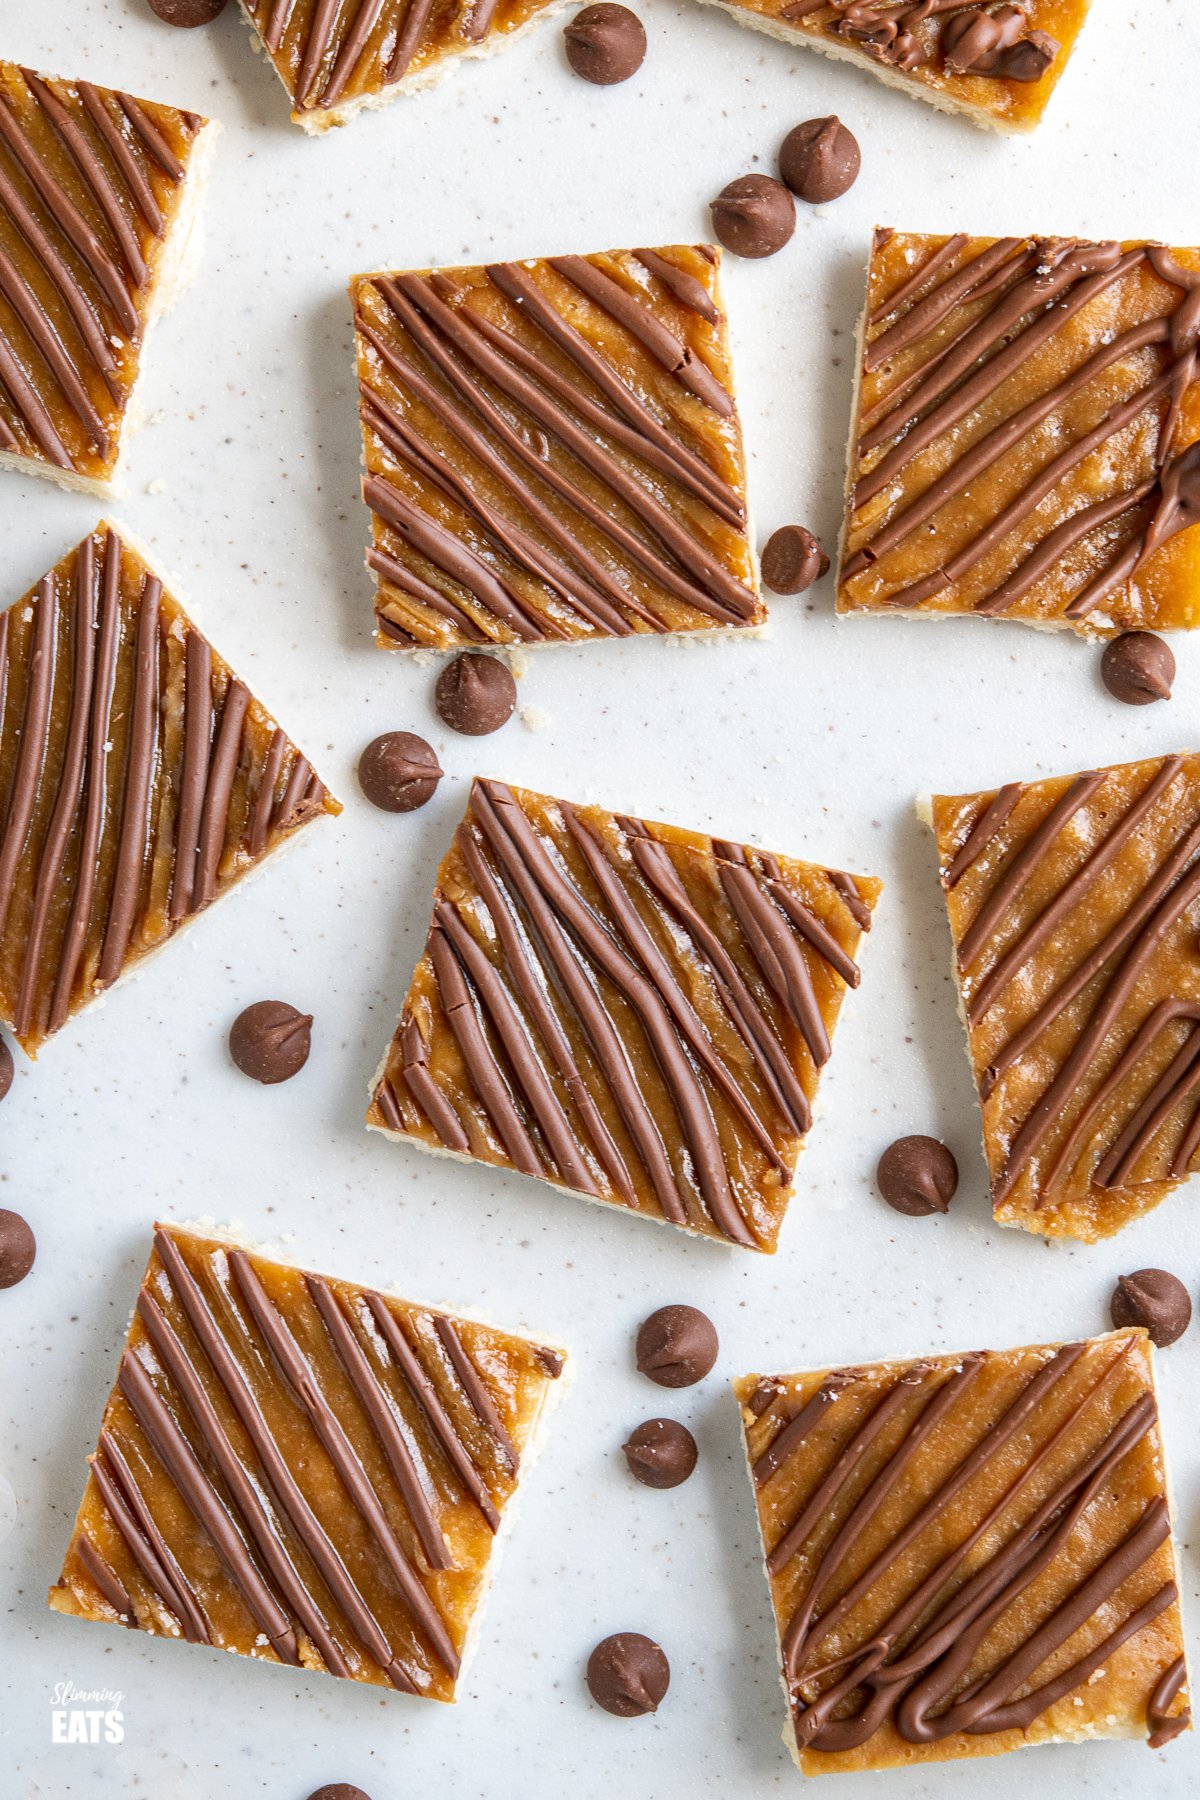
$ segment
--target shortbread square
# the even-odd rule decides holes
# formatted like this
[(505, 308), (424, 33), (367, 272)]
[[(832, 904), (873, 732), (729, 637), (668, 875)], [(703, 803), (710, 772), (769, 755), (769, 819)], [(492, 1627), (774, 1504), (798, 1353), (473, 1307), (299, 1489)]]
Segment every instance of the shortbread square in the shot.
[(0, 618), (0, 1016), (30, 1056), (75, 1013), (118, 980), (312, 819), (341, 810), (303, 755), (196, 628), (166, 584), (119, 527), (103, 522)]
[(49, 477), (65, 487), (109, 495), (131, 422), (131, 402), (148, 332), (190, 276), (198, 243), (199, 209), (217, 126), (195, 114), (89, 83), (43, 76), (12, 63), (0, 62), (0, 466)]
[(366, 559), (376, 582), (377, 643), (389, 649), (536, 644), (653, 634), (757, 630), (766, 621), (747, 518), (745, 459), (719, 280), (719, 250), (703, 245), (559, 257), (478, 267), (362, 275), (351, 283), (365, 468), (363, 496), (371, 510), (372, 543)]
[(1132, 629), (1193, 628), (1200, 620), (1200, 481), (1200, 385), (1195, 371), (1200, 251), (1142, 242), (1089, 242), (1070, 238), (934, 236), (881, 230), (872, 249), (837, 601), (839, 612), (1001, 618), (1098, 637)]
[(790, 1199), (794, 1171), (847, 987), (859, 985), (856, 955), (882, 884), (687, 831), (479, 779), (453, 845), (438, 871), (432, 925), (393, 1040), (374, 1080), (367, 1124), (399, 1140), (534, 1176), (565, 1190), (752, 1251), (773, 1252)]
[(375, 1290), (311, 1273), (243, 1248), (235, 1240), (159, 1225), (61, 1574), (48, 1599), (56, 1611), (443, 1701), (454, 1700), (476, 1629), (500, 1531), (533, 1450), (540, 1420), (564, 1366), (565, 1352)]
[(735, 1382), (776, 1624), (788, 1713), (784, 1739), (804, 1774), (864, 1771), (995, 1755), (1034, 1744), (1145, 1736), (1156, 1749), (1190, 1726), (1178, 1585), (1149, 1337), (1140, 1328), (1068, 1344), (864, 1364), (813, 1373), (745, 1377)]

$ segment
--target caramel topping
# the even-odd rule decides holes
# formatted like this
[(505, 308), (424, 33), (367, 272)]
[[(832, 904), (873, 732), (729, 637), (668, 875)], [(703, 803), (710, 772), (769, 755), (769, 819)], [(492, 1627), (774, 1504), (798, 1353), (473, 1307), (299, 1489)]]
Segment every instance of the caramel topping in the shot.
[(320, 813), (341, 810), (302, 756), (199, 634), (156, 576), (112, 527), (103, 524), (0, 618), (0, 973), (0, 1014), (31, 1056), (67, 1018), (216, 898), (296, 829)]
[(518, 1465), (552, 1378), (538, 1346), (364, 1289), (302, 1272), (225, 1243), (159, 1226), (60, 1581), (49, 1597), (54, 1609), (129, 1626), (439, 1699), (453, 1699), (465, 1639), (481, 1598), (495, 1528), (515, 1489)]

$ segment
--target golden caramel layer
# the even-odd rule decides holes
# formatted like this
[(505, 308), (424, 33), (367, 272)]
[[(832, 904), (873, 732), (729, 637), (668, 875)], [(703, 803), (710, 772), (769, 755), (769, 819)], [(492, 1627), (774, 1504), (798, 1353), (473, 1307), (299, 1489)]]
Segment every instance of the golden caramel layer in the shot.
[(1190, 529), (1200, 500), (1200, 384), (1195, 379), (1194, 320), (1200, 300), (1200, 251), (1140, 243), (1090, 243), (1067, 239), (937, 237), (877, 232), (870, 268), (865, 336), (838, 593), (838, 610), (998, 616), (1100, 636), (1132, 628), (1179, 629), (1200, 623), (1200, 535)]
[(855, 954), (880, 892), (879, 882), (479, 779), (453, 846), (439, 869), (431, 931), (372, 1095), (368, 1124), (425, 1146), (529, 1174), (580, 1194), (752, 1249), (773, 1252), (790, 1197), (794, 1168), (846, 988), (859, 982)]
[(418, 273), (377, 273), (352, 282), (365, 468), (364, 496), (372, 512), (372, 546), (366, 559), (376, 579), (377, 640), (382, 647), (447, 647), (758, 627), (765, 619), (746, 522), (745, 465), (718, 274), (720, 253), (707, 246), (673, 247)]
[(30, 1055), (72, 1015), (217, 898), (301, 826), (320, 814), (341, 811), (307, 761), (191, 623), (160, 579), (112, 525), (102, 524), (0, 618), (0, 1015)]
[(807, 1774), (874, 1769), (997, 1754), (1040, 1742), (1141, 1735), (1162, 1744), (1190, 1725), (1178, 1593), (1148, 1337), (1138, 1329), (1083, 1342), (774, 1377), (747, 1376), (734, 1384), (741, 1411), (789, 1703), (788, 1743)]
[(347, 1283), (321, 1277), (179, 1228), (159, 1226), (60, 1579), (49, 1595), (52, 1609), (445, 1701), (452, 1700), (467, 1641), (480, 1605), (500, 1518), (516, 1491), (520, 1462), (563, 1358), (559, 1352)]

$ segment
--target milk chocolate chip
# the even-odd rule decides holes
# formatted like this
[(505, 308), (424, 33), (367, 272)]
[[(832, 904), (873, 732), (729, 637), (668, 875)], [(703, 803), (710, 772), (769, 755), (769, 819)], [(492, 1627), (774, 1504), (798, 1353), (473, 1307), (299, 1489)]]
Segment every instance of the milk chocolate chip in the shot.
[(4, 1099), (10, 1090), (14, 1076), (14, 1063), (11, 1050), (6, 1040), (0, 1036), (0, 1100)]
[(487, 735), (497, 730), (511, 717), (516, 705), (516, 684), (508, 666), (491, 656), (466, 652), (456, 656), (440, 673), (435, 688), (435, 707), (443, 722), (455, 731), (467, 735)]
[(36, 1255), (36, 1242), (33, 1232), (24, 1218), (16, 1212), (0, 1209), (0, 1289), (10, 1288), (22, 1281), (32, 1268)]
[(229, 1050), (234, 1063), (244, 1074), (265, 1085), (274, 1085), (290, 1079), (303, 1068), (310, 1054), (312, 1015), (303, 1015), (290, 1004), (279, 1001), (263, 1001), (246, 1008), (234, 1022), (229, 1035)]
[(822, 204), (841, 196), (855, 183), (861, 168), (861, 153), (856, 138), (834, 115), (806, 120), (793, 128), (784, 139), (779, 155), (780, 173), (785, 184), (797, 197), (811, 204)]
[(639, 1328), (636, 1340), (636, 1365), (639, 1371), (660, 1386), (675, 1388), (691, 1386), (710, 1373), (718, 1355), (719, 1341), (715, 1327), (705, 1314), (688, 1305), (675, 1304), (660, 1308), (648, 1317)]
[(418, 735), (403, 731), (394, 731), (377, 736), (364, 750), (359, 760), (357, 773), (361, 790), (368, 801), (383, 811), (406, 813), (421, 807), (432, 798), (443, 773), (432, 747)]
[(645, 1421), (634, 1430), (622, 1447), (630, 1473), (642, 1484), (657, 1489), (669, 1489), (683, 1484), (694, 1471), (699, 1454), (694, 1436), (682, 1423), (668, 1418), (654, 1418)]
[(1186, 1330), (1192, 1317), (1192, 1303), (1186, 1287), (1177, 1277), (1162, 1269), (1147, 1268), (1119, 1278), (1110, 1303), (1110, 1314), (1114, 1328), (1144, 1327), (1159, 1348), (1173, 1344)]
[(645, 30), (639, 18), (625, 6), (604, 2), (587, 6), (563, 27), (567, 59), (573, 71), (582, 78), (596, 85), (610, 85), (622, 82), (632, 76), (643, 63), (647, 46)]
[(1175, 658), (1167, 643), (1153, 632), (1138, 630), (1120, 634), (1107, 644), (1101, 658), (1101, 677), (1109, 693), (1125, 704), (1140, 706), (1170, 698), (1176, 670)]
[(710, 205), (714, 234), (727, 250), (744, 258), (757, 259), (776, 253), (790, 240), (795, 228), (795, 204), (788, 189), (780, 182), (762, 174), (750, 174), (730, 182)]
[(778, 528), (767, 541), (761, 556), (761, 573), (763, 584), (776, 595), (794, 595), (805, 591), (828, 571), (830, 561), (815, 536), (803, 526), (789, 525)]
[(876, 1182), (882, 1198), (896, 1211), (914, 1217), (946, 1212), (958, 1185), (958, 1169), (954, 1156), (942, 1142), (927, 1136), (913, 1135), (897, 1140), (884, 1152), (877, 1167)]
[(150, 8), (160, 20), (170, 25), (183, 28), (193, 28), (210, 23), (224, 10), (227, 0), (147, 0)]
[(628, 1632), (611, 1635), (596, 1646), (587, 1662), (586, 1679), (591, 1698), (604, 1710), (619, 1717), (632, 1718), (655, 1712), (667, 1691), (670, 1679), (669, 1663), (660, 1646), (642, 1634)]

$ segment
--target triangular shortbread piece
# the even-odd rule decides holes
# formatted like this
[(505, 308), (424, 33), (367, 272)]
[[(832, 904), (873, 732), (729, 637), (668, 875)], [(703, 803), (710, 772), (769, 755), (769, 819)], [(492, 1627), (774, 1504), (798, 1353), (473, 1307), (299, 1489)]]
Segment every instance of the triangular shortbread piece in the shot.
[(419, 272), (384, 272), (356, 277), (351, 285), (372, 545), (367, 560), (376, 581), (377, 642), (387, 648), (536, 644), (634, 635), (754, 630), (765, 622), (747, 521), (744, 453), (719, 279), (719, 251), (701, 244)]
[(159, 1225), (59, 1581), (49, 1603), (59, 1612), (443, 1701), (455, 1697), (477, 1627), (502, 1523), (506, 1521), (566, 1357), (554, 1348), (268, 1258), (226, 1238)]
[(86, 82), (55, 79), (0, 61), (0, 465), (46, 476), (64, 486), (109, 494), (130, 420), (130, 404), (149, 327), (171, 304), (192, 270), (202, 192), (217, 127), (198, 115)]
[(0, 618), (0, 1016), (30, 1055), (75, 1012), (111, 985), (315, 816), (341, 811), (303, 755), (198, 631), (156, 573), (114, 526), (104, 522)]

